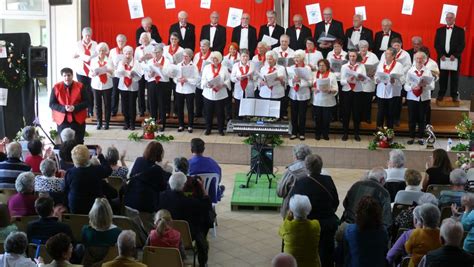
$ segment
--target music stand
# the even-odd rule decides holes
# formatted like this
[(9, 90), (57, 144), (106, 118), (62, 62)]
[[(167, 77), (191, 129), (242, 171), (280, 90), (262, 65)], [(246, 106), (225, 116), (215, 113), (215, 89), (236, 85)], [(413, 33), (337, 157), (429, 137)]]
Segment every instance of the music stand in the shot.
[(251, 166), (250, 170), (247, 174), (246, 188), (249, 188), (250, 178), (251, 180), (252, 175), (256, 175), (256, 185), (259, 179), (262, 175), (266, 175), (269, 183), (269, 190), (271, 187), (272, 179), (276, 177), (273, 173), (273, 170), (268, 168), (270, 167), (265, 163), (266, 159), (265, 152), (266, 154), (265, 148), (271, 148), (272, 157), (271, 162), (273, 167), (273, 148), (270, 146), (268, 146), (268, 140), (269, 136), (265, 134), (254, 134), (255, 138), (255, 142), (251, 147), (257, 152), (255, 157), (253, 159), (251, 150)]

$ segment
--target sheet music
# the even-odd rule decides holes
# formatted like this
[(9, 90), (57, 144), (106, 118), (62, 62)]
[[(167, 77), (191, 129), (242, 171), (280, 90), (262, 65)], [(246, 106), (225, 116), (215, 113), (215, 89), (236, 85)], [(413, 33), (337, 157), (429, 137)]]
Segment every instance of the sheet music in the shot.
[(299, 78), (307, 81), (311, 81), (312, 76), (312, 72), (308, 69), (303, 67), (298, 67), (294, 68), (295, 73)]
[(348, 61), (340, 59), (342, 60), (340, 60), (332, 58), (330, 60), (330, 67), (332, 72), (341, 72), (342, 65), (343, 65)]
[(217, 76), (209, 81), (208, 82), (208, 87), (213, 88), (219, 89), (223, 85), (223, 81), (220, 75)]
[(149, 65), (150, 72), (151, 71), (155, 73), (162, 78), (164, 78), (164, 76), (163, 72), (164, 68), (163, 69), (158, 67), (153, 64)]
[(379, 83), (383, 83), (387, 84), (390, 83), (390, 75), (384, 72), (378, 72), (375, 74), (377, 81), (378, 79)]
[(177, 65), (173, 64), (168, 64), (168, 65), (165, 70), (165, 71), (169, 77), (174, 78), (175, 78), (179, 77), (181, 70)]
[(252, 61), (252, 62), (254, 65), (254, 69), (255, 69), (257, 73), (259, 73), (261, 68), (262, 68), (263, 65), (262, 62), (258, 61)]
[(239, 116), (246, 116), (269, 117), (274, 117), (278, 118), (280, 114), (280, 101), (275, 101), (263, 99), (247, 98), (243, 98), (240, 103)]
[(349, 76), (353, 77), (362, 81), (362, 82), (366, 82), (366, 81), (370, 80), (370, 78), (363, 74), (357, 72), (350, 69), (347, 69), (346, 74)]
[(254, 116), (255, 112), (254, 113), (255, 107), (255, 103), (256, 99), (252, 98), (244, 98), (242, 99), (241, 99), (239, 111), (239, 116)]
[(415, 73), (411, 72), (409, 72), (407, 76), (407, 82), (413, 85), (417, 85), (420, 84), (421, 80), (421, 77), (418, 77)]
[(368, 76), (372, 76), (375, 75), (376, 69), (377, 69), (377, 65), (375, 64), (370, 65), (368, 64), (364, 64), (365, 68), (366, 68), (366, 72)]
[(140, 78), (143, 74), (140, 72), (136, 70), (132, 70), (130, 76), (131, 74), (131, 78)]
[(277, 81), (278, 75), (277, 71), (275, 71), (269, 74), (264, 75), (264, 76), (267, 86), (274, 86), (280, 83), (280, 82), (278, 79)]
[(331, 87), (330, 83), (330, 79), (328, 78), (324, 78), (322, 79), (317, 79), (316, 82), (318, 90), (323, 91), (321, 92), (326, 92), (326, 93), (330, 91)]
[(448, 70), (457, 71), (458, 67), (458, 60), (456, 57), (454, 61), (451, 61), (449, 57), (446, 57), (446, 60), (440, 60), (440, 69), (443, 70)]
[(187, 65), (189, 66), (182, 66), (181, 69), (181, 77), (188, 79), (189, 79), (193, 78), (195, 74), (194, 73), (194, 69), (192, 65)]
[(262, 40), (262, 42), (265, 42), (268, 46), (272, 46), (278, 43), (278, 40), (274, 38), (269, 36), (270, 35), (263, 35)]
[(285, 67), (289, 67), (294, 65), (295, 63), (294, 64), (294, 59), (292, 58), (279, 57), (277, 61), (277, 64)]
[(183, 52), (178, 52), (174, 54), (173, 57), (173, 61), (176, 65), (177, 64), (183, 61)]

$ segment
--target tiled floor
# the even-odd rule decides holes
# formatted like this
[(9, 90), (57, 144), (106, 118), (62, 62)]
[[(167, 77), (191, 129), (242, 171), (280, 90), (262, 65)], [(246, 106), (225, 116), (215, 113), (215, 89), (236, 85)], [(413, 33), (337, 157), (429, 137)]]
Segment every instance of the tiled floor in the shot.
[[(230, 204), (231, 195), (233, 188), (234, 173), (243, 172), (248, 171), (248, 166), (238, 165), (220, 165), (223, 169), (223, 183), (226, 187), (226, 194), (223, 200), (217, 206), (218, 219), (217, 236), (212, 236), (212, 228), (209, 237), (210, 246), (209, 257), (209, 266), (237, 266), (241, 267), (246, 266), (269, 266), (273, 256), (280, 252), (281, 246), (281, 240), (278, 235), (278, 230), (282, 220), (279, 213), (275, 211), (231, 211)], [(338, 190), (340, 202), (342, 202), (350, 186), (362, 176), (365, 170), (351, 169), (327, 169), (333, 178)], [(341, 203), (338, 210), (338, 215), (341, 216), (343, 208)], [(284, 167), (279, 167), (280, 170), (284, 170)]]

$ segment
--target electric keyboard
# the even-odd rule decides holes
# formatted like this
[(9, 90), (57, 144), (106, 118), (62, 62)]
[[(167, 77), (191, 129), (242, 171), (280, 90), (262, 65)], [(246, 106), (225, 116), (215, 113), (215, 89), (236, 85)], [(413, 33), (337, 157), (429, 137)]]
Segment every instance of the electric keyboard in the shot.
[(291, 127), (290, 123), (282, 121), (278, 122), (250, 121), (236, 120), (230, 120), (227, 125), (227, 132), (241, 133), (266, 134), (291, 134)]

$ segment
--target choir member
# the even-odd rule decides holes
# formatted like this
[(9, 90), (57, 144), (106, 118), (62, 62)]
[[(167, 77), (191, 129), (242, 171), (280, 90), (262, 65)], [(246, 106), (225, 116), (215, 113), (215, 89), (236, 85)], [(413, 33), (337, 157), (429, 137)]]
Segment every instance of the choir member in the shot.
[[(210, 59), (212, 63), (205, 66), (202, 72), (201, 85), (203, 90), (205, 114), (206, 128), (205, 135), (209, 135), (211, 132), (214, 114), (216, 114), (219, 134), (222, 136), (224, 135), (224, 127), (225, 117), (224, 110), (225, 100), (229, 94), (226, 88), (230, 88), (230, 76), (228, 70), (221, 65), (222, 57), (219, 51), (211, 52)], [(220, 76), (220, 83), (218, 80), (216, 84), (210, 84), (209, 81), (216, 81), (217, 76)]]
[(140, 44), (140, 37), (143, 32), (147, 32), (150, 33), (151, 37), (151, 42), (154, 43), (161, 43), (162, 39), (159, 33), (158, 29), (153, 23), (151, 18), (150, 17), (146, 17), (141, 20), (141, 27), (139, 27), (136, 31), (136, 45), (139, 46)]
[[(256, 71), (259, 72), (262, 66), (263, 67), (266, 63), (266, 54), (270, 47), (264, 42), (259, 42), (257, 45), (257, 54), (253, 56), (252, 61), (256, 66)], [(250, 50), (249, 53), (251, 53)]]
[[(315, 140), (321, 140), (321, 134), (324, 140), (329, 140), (329, 128), (331, 120), (333, 107), (336, 106), (336, 99), (335, 97), (338, 93), (338, 86), (336, 77), (330, 70), (330, 62), (326, 59), (322, 59), (318, 61), (318, 70), (319, 71), (315, 72), (312, 98), (313, 112), (313, 116), (315, 120)], [(318, 80), (322, 80), (324, 79), (328, 79), (328, 86), (319, 88), (318, 85)]]
[[(204, 67), (208, 64), (212, 63), (210, 57), (211, 53), (210, 48), (210, 44), (208, 40), (200, 40), (200, 51), (195, 54), (193, 59), (193, 63), (198, 69), (201, 78)], [(197, 88), (195, 92), (195, 102), (196, 108), (195, 117), (199, 118), (203, 116), (203, 102), (204, 104), (203, 95), (203, 89), (200, 83), (198, 83)]]
[(378, 105), (377, 122), (377, 127), (383, 127), (385, 120), (387, 128), (393, 129), (394, 123), (393, 115), (394, 105), (393, 97), (399, 97), (401, 92), (402, 87), (405, 81), (405, 73), (403, 69), (403, 65), (395, 60), (395, 56), (397, 52), (395, 48), (389, 47), (385, 52), (385, 60), (379, 63), (376, 73), (384, 73), (390, 75), (390, 80), (386, 83), (377, 77), (375, 80), (377, 84), (376, 92)]
[(325, 41), (321, 42), (318, 41), (322, 34), (330, 35), (337, 39), (344, 40), (344, 33), (343, 26), (342, 22), (333, 19), (333, 14), (331, 8), (328, 7), (323, 10), (323, 21), (316, 24), (315, 28), (314, 37), (315, 41), (319, 43), (319, 49), (322, 53), (325, 58), (332, 49), (333, 43)]
[[(127, 43), (127, 39), (125, 35), (123, 34), (118, 34), (116, 38), (117, 47), (114, 48), (110, 50), (109, 57), (113, 65), (114, 71), (117, 70), (118, 65), (122, 60), (124, 56), (123, 53), (123, 49)], [(116, 116), (118, 112), (119, 100), (120, 92), (118, 88), (119, 78), (114, 75), (112, 79), (113, 79), (112, 99), (111, 102), (111, 110), (112, 116)]]
[(423, 45), (422, 38), (419, 36), (413, 36), (411, 39), (412, 48), (408, 50), (407, 51), (410, 56), (411, 61), (414, 62), (414, 54), (419, 51), (420, 48), (424, 46)]
[[(278, 55), (275, 51), (269, 51), (265, 54), (267, 63), (261, 68), (260, 73), (261, 78), (259, 80), (259, 97), (266, 99), (276, 100), (280, 101), (280, 107), (283, 105), (281, 103), (285, 96), (286, 79), (286, 68), (280, 65), (277, 65)], [(269, 85), (268, 83), (272, 81), (267, 80), (266, 76), (272, 73), (277, 73), (276, 82)], [(280, 119), (283, 117), (283, 108), (280, 108)]]
[[(290, 39), (288, 35), (284, 34), (280, 36), (280, 46), (274, 48), (271, 50), (277, 53), (279, 58), (293, 58), (294, 52), (295, 51), (290, 48), (289, 47)], [(289, 102), (288, 100), (289, 86), (286, 86), (285, 91), (285, 97), (282, 99), (281, 104), (282, 118), (286, 120), (287, 118), (288, 120), (287, 114), (288, 116), (288, 106)], [(286, 65), (283, 67), (287, 67)]]
[(218, 51), (223, 54), (226, 43), (226, 27), (219, 25), (219, 12), (213, 11), (210, 16), (210, 24), (203, 25), (201, 31), (200, 36), (200, 40), (206, 39), (210, 41), (210, 47), (211, 51)]
[(347, 52), (343, 50), (343, 44), (342, 40), (337, 39), (333, 45), (333, 50), (328, 53), (326, 58), (330, 63), (331, 69), (331, 73), (335, 75), (337, 81), (339, 92), (336, 98), (337, 100), (337, 104), (333, 111), (333, 121), (342, 121), (342, 116), (344, 113), (342, 102), (342, 97), (343, 97), (341, 93), (342, 87), (340, 83), (341, 70), (342, 64), (344, 64), (346, 60)]
[[(435, 82), (439, 80), (440, 71), (437, 62), (430, 57), (430, 51), (426, 46), (422, 46), (419, 50), (427, 55), (427, 61), (425, 62), (425, 66), (426, 66), (428, 70), (430, 70), (432, 75), (435, 79)], [(431, 105), (427, 105), (426, 120), (426, 124), (431, 124)]]
[[(306, 117), (308, 102), (311, 96), (312, 76), (311, 68), (304, 63), (305, 55), (304, 50), (297, 50), (294, 54), (295, 65), (288, 68), (288, 82), (290, 86), (289, 97), (291, 100), (291, 118), (292, 132), (290, 138), (291, 140), (296, 139), (298, 134), (300, 140), (305, 140), (306, 121)], [(297, 69), (306, 69), (308, 73), (307, 77), (297, 75)]]
[(250, 15), (247, 13), (243, 13), (241, 19), (241, 25), (233, 28), (231, 41), (237, 43), (240, 49), (248, 49), (251, 57), (252, 57), (257, 46), (257, 35), (255, 27), (249, 25), (250, 19)]
[(91, 59), (97, 56), (96, 51), (97, 42), (91, 39), (92, 35), (92, 30), (89, 26), (82, 29), (82, 40), (78, 41), (76, 46), (74, 55), (74, 59), (76, 59), (76, 65), (75, 69), (76, 75), (78, 82), (82, 83), (87, 93), (89, 99), (88, 104), (88, 116), (91, 117), (93, 116), (94, 101), (93, 100), (93, 93), (91, 88), (90, 67)]
[(198, 68), (196, 66), (192, 61), (193, 57), (193, 51), (190, 49), (185, 49), (183, 55), (183, 61), (177, 64), (182, 69), (186, 68), (188, 70), (183, 72), (190, 76), (186, 77), (182, 76), (174, 78), (176, 85), (176, 98), (178, 118), (179, 127), (178, 130), (180, 132), (184, 130), (184, 106), (186, 102), (187, 113), (188, 117), (188, 126), (187, 130), (189, 133), (193, 133), (194, 113), (194, 101), (196, 86), (199, 82), (200, 77)]
[[(240, 58), (239, 48), (237, 43), (232, 42), (228, 45), (228, 49), (229, 53), (225, 55), (222, 64), (228, 68), (229, 73), (231, 73), (234, 65), (235, 63), (239, 62)], [(234, 89), (234, 83), (231, 79), (231, 87), (229, 91), (228, 92), (228, 97), (226, 101), (225, 110), (226, 116), (226, 120), (228, 120), (232, 119), (233, 112), (232, 109), (232, 92)]]
[(455, 25), (455, 14), (449, 11), (446, 15), (446, 26), (438, 28), (436, 32), (434, 46), (438, 56), (438, 61), (441, 67), (441, 61), (449, 60), (453, 61), (456, 59), (458, 60), (457, 71), (441, 69), (439, 81), (440, 88), (437, 99), (438, 101), (442, 101), (445, 94), (448, 88), (448, 78), (450, 81), (450, 94), (453, 101), (458, 102), (459, 100), (458, 90), (459, 68), (461, 65), (461, 56), (465, 46), (465, 29)]
[[(164, 46), (163, 50), (163, 54), (168, 60), (170, 64), (176, 64), (181, 63), (177, 61), (182, 61), (181, 57), (183, 54), (184, 49), (179, 45), (179, 35), (176, 31), (170, 34), (169, 41), (169, 45)], [(176, 85), (172, 79), (170, 79), (170, 83), (168, 88), (165, 88), (164, 97), (164, 105), (166, 116), (168, 118), (171, 113), (171, 95), (175, 93)], [(177, 115), (176, 106), (174, 103), (173, 108), (173, 113)], [(175, 99), (175, 97), (172, 98)]]
[(374, 80), (376, 68), (379, 63), (378, 57), (373, 53), (369, 51), (369, 45), (367, 41), (361, 40), (359, 43), (359, 52), (362, 59), (361, 63), (365, 66), (367, 75), (370, 79), (370, 81), (365, 82), (362, 84), (363, 88), (363, 93), (362, 91), (363, 98), (361, 106), (361, 120), (362, 120), (370, 124), (371, 122), (371, 115), (372, 99), (374, 95), (375, 89), (375, 80)]
[(348, 141), (349, 122), (352, 114), (352, 118), (354, 130), (354, 138), (357, 142), (361, 141), (359, 134), (361, 117), (361, 107), (363, 104), (363, 83), (366, 79), (366, 72), (365, 65), (361, 63), (362, 59), (361, 55), (355, 50), (350, 50), (347, 55), (348, 63), (344, 64), (341, 69), (341, 80), (342, 90), (341, 90), (343, 110), (343, 132), (342, 141)]
[(373, 31), (363, 26), (363, 19), (362, 15), (356, 13), (353, 17), (353, 27), (347, 29), (345, 35), (345, 40), (346, 40), (344, 48), (345, 50), (352, 49), (358, 49), (358, 45), (360, 41), (360, 40), (364, 40), (368, 42), (369, 44), (369, 48), (372, 48), (373, 44)]
[[(96, 50), (98, 56), (91, 60), (91, 70), (90, 74), (92, 78), (91, 81), (91, 86), (93, 90), (94, 94), (96, 111), (96, 115), (97, 125), (96, 127), (99, 131), (102, 127), (103, 117), (102, 118), (103, 112), (102, 111), (104, 110), (105, 120), (105, 124), (104, 129), (107, 130), (109, 129), (110, 118), (111, 114), (111, 97), (113, 84), (112, 77), (114, 71), (113, 64), (109, 57), (107, 56), (109, 52), (109, 46), (104, 42), (102, 42), (97, 45)], [(104, 109), (102, 107), (102, 100), (104, 103)]]
[(119, 63), (116, 71), (115, 76), (120, 78), (118, 87), (120, 90), (122, 103), (121, 107), (124, 118), (124, 123), (123, 130), (131, 129), (129, 130), (135, 130), (136, 109), (136, 105), (138, 90), (138, 82), (142, 76), (142, 70), (140, 65), (137, 60), (134, 59), (133, 54), (133, 48), (130, 46), (125, 46), (123, 49), (124, 56), (123, 60)]
[(268, 10), (266, 13), (267, 20), (267, 24), (261, 26), (259, 30), (258, 41), (262, 41), (264, 35), (266, 35), (277, 40), (278, 42), (271, 46), (272, 49), (278, 47), (280, 44), (280, 36), (281, 36), (285, 33), (285, 29), (281, 26), (276, 23), (276, 12), (273, 10)]
[(321, 52), (316, 49), (316, 44), (313, 38), (312, 37), (308, 37), (305, 41), (306, 46), (305, 47), (305, 54), (306, 52), (305, 60), (305, 64), (307, 64), (312, 70), (313, 71), (317, 71), (318, 67), (318, 63), (320, 59), (323, 59), (323, 56)]
[(166, 103), (171, 100), (168, 98), (171, 86), (169, 77), (167, 73), (168, 64), (172, 64), (164, 55), (163, 45), (154, 45), (152, 52), (153, 58), (147, 61), (146, 70), (148, 71), (144, 71), (144, 75), (147, 82), (147, 95), (149, 102), (150, 116), (160, 124), (159, 131), (161, 132), (165, 130), (166, 126), (166, 111), (165, 107)]
[(305, 50), (306, 48), (306, 42), (307, 38), (311, 38), (312, 34), (311, 29), (304, 25), (303, 24), (303, 17), (299, 14), (294, 14), (293, 19), (294, 25), (288, 28), (287, 27), (286, 33), (290, 38), (290, 42), (289, 47), (294, 50)]
[(373, 51), (377, 56), (378, 58), (383, 59), (382, 55), (384, 51), (386, 51), (389, 46), (390, 48), (390, 46), (392, 39), (397, 38), (401, 40), (402, 40), (402, 36), (398, 33), (394, 31), (392, 31), (392, 21), (388, 19), (384, 18), (381, 23), (382, 27), (382, 31), (377, 32), (375, 35), (374, 42)]
[(256, 85), (254, 79), (256, 71), (254, 65), (250, 61), (250, 55), (248, 49), (242, 49), (240, 55), (240, 60), (235, 64), (233, 66), (231, 74), (231, 80), (234, 84), (233, 96), (235, 104), (234, 114), (234, 118), (239, 118), (240, 102), (243, 98), (251, 98), (255, 97), (255, 89)]
[[(431, 91), (434, 90), (434, 79), (429, 82), (424, 79), (429, 79), (433, 78), (430, 70), (425, 65), (428, 59), (427, 55), (421, 51), (414, 54), (415, 64), (409, 70), (406, 78), (406, 82), (404, 88), (407, 92), (407, 98), (409, 122), (408, 121), (409, 127), (410, 140), (406, 143), (413, 144), (414, 142), (416, 132), (418, 136), (418, 144), (423, 146), (424, 142), (423, 140), (425, 129), (427, 108), (431, 102)], [(415, 130), (418, 125), (418, 131)], [(412, 77), (416, 77), (416, 79), (410, 78)]]
[[(153, 57), (152, 53), (154, 45), (151, 42), (151, 35), (147, 32), (143, 32), (140, 37), (140, 45), (135, 50), (135, 54), (134, 56), (136, 61), (141, 65), (141, 69), (144, 69), (146, 67), (147, 61)], [(139, 114), (141, 118), (145, 115), (146, 107), (146, 100), (145, 95), (146, 81), (143, 75), (139, 81), (138, 98), (138, 104)]]
[(194, 51), (195, 47), (195, 26), (192, 24), (188, 22), (188, 16), (187, 12), (181, 10), (178, 14), (178, 22), (170, 26), (169, 32), (170, 36), (172, 32), (180, 33), (178, 34), (179, 40), (179, 45), (183, 48), (188, 48)]

